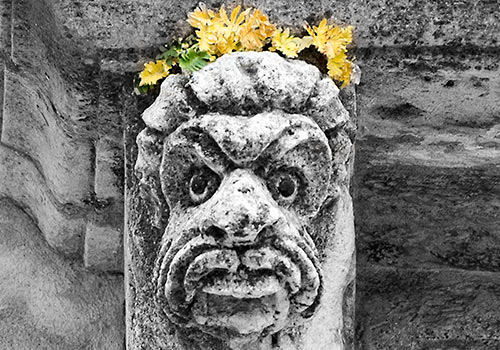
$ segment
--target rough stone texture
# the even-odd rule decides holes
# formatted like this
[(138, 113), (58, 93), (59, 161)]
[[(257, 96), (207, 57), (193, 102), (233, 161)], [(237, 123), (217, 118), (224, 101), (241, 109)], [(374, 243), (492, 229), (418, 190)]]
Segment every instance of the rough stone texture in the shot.
[[(500, 78), (498, 63), (488, 51), (472, 47), (447, 51), (436, 48), (426, 54), (416, 46), (390, 53), (388, 49), (375, 50), (363, 56), (364, 81), (359, 88), (359, 116), (362, 135), (357, 143), (355, 211), (358, 249), (358, 347), (363, 350), (412, 348), (417, 349), (495, 349), (499, 347), (497, 312), (491, 312), (499, 307), (495, 289), (499, 289), (498, 263), (500, 208), (500, 153)], [(478, 30), (475, 35), (485, 34)]]
[(25, 213), (11, 201), (7, 199), (0, 199), (0, 279), (1, 283), (0, 298), (2, 305), (0, 312), (0, 348), (16, 350), (56, 350), (85, 349), (100, 350), (104, 349), (115, 350), (123, 350), (123, 293), (121, 292), (122, 280), (121, 276), (113, 276), (86, 271), (83, 267), (62, 257), (48, 245), (42, 234)]
[[(60, 29), (49, 2), (25, 0), (3, 3), (2, 44), (4, 61), (3, 68), (3, 104), (0, 133), (0, 142), (3, 154), (10, 159), (9, 167), (4, 170), (8, 175), (0, 188), (0, 196), (11, 197), (32, 214), (49, 243), (63, 254), (83, 263), (83, 256), (93, 256), (97, 261), (84, 263), (119, 272), (122, 258), (121, 254), (123, 217), (120, 172), (122, 162), (120, 120), (116, 112), (114, 122), (106, 123), (113, 114), (111, 106), (117, 102), (112, 100), (113, 95), (99, 93), (100, 87), (106, 83), (100, 81), (95, 59), (83, 57), (83, 50), (78, 41), (71, 41)], [(97, 251), (83, 252), (86, 248), (93, 249), (94, 245), (85, 245), (85, 232), (92, 233), (97, 224), (99, 233), (110, 234), (105, 239), (112, 248), (108, 253), (102, 250), (100, 258)], [(98, 262), (104, 256), (108, 261), (112, 255), (116, 260), (108, 265)]]
[[(400, 1), (370, 0), (366, 1), (245, 1), (263, 9), (279, 24), (300, 25), (305, 18), (311, 23), (323, 15), (335, 20), (355, 25), (358, 63), (363, 72), (359, 93), (358, 112), (363, 136), (357, 144), (356, 192), (354, 198), (358, 237), (358, 316), (357, 336), (360, 349), (382, 348), (387, 349), (496, 349), (500, 343), (492, 334), (499, 328), (492, 314), (500, 305), (496, 298), (499, 225), (498, 208), (499, 90), (499, 6), (496, 0)], [(32, 106), (51, 111), (48, 90), (64, 91), (73, 79), (56, 77), (60, 67), (83, 72), (77, 81), (87, 85), (72, 96), (82, 95), (99, 106), (99, 113), (89, 113), (88, 122), (78, 121), (86, 130), (99, 131), (93, 135), (120, 134), (116, 123), (123, 115), (137, 122), (127, 130), (136, 133), (143, 127), (138, 120), (140, 113), (153, 101), (148, 97), (134, 98), (129, 87), (133, 72), (141, 67), (136, 62), (154, 57), (158, 46), (187, 30), (185, 16), (199, 1), (102, 0), (84, 1), (63, 0), (1, 1), (2, 52), (0, 70), (7, 71), (9, 81), (19, 81), (30, 97)], [(11, 63), (11, 24), (16, 25), (17, 44), (38, 49), (26, 58), (13, 55), (22, 65), (16, 66)], [(50, 84), (44, 83), (44, 69), (20, 78), (14, 77), (31, 66), (38, 67), (37, 59), (46, 60), (45, 52), (51, 52)], [(401, 331), (402, 321), (415, 319), (411, 327), (423, 327), (445, 333), (446, 341), (431, 332), (425, 341), (409, 328)], [(60, 206), (52, 199), (30, 210), (25, 203), (21, 206), (41, 223), (43, 207)], [(391, 284), (426, 273), (431, 276), (420, 284), (404, 283), (393, 289)], [(438, 316), (418, 312), (425, 295), (432, 297), (433, 310)], [(60, 195), (75, 194), (86, 199), (83, 187), (65, 187), (65, 191), (51, 190)], [(45, 180), (29, 188), (29, 202), (47, 187)], [(53, 102), (58, 110), (75, 112), (73, 107), (59, 97)], [(9, 178), (0, 177), (0, 190), (20, 187)], [(467, 319), (468, 332), (460, 333), (459, 318), (467, 313), (475, 316)], [(73, 222), (83, 218), (57, 215), (50, 209), (57, 223)], [(455, 302), (470, 306), (462, 315), (447, 306)], [(99, 211), (101, 201), (89, 196), (90, 212)], [(439, 276), (440, 293), (431, 293), (436, 272)], [(58, 59), (70, 48), (81, 48), (66, 60)], [(86, 153), (100, 137), (92, 138), (91, 146), (79, 136)], [(407, 301), (408, 308), (398, 309), (394, 300)], [(80, 185), (92, 186), (96, 179), (89, 178)], [(446, 293), (460, 287), (461, 282), (466, 287), (459, 293)], [(208, 6), (219, 7), (220, 1), (205, 1)], [(43, 112), (49, 123), (58, 120)], [(30, 118), (42, 115), (32, 108)], [(18, 36), (25, 29), (32, 36)], [(25, 332), (16, 334), (18, 344)], [(6, 79), (0, 74), (2, 88)], [(47, 18), (52, 25), (42, 25)], [(30, 76), (37, 76), (34, 86)], [(0, 172), (14, 172), (0, 167)], [(11, 13), (19, 19), (12, 22)], [(61, 35), (50, 39), (53, 32)], [(44, 138), (35, 135), (37, 142)], [(42, 167), (34, 163), (30, 168)]]
[(424, 47), (431, 46), (453, 44), (471, 44), (487, 48), (498, 45), (500, 26), (500, 15), (497, 1), (486, 0), (480, 1), (463, 1), (459, 0), (439, 1), (431, 1), (405, 0), (401, 1), (389, 0), (340, 0), (336, 1), (322, 0), (312, 2), (302, 0), (291, 2), (284, 0), (248, 0), (243, 3), (248, 6), (255, 6), (270, 14), (272, 21), (289, 26), (298, 26), (304, 21), (315, 22), (325, 17), (334, 22), (353, 25), (356, 29), (356, 44), (361, 48), (410, 44)]
[[(348, 191), (353, 155), (354, 117), (341, 105), (338, 87), (315, 67), (304, 62), (287, 60), (274, 53), (251, 53), (229, 54), (190, 76), (170, 76), (162, 85), (160, 96), (143, 114), (146, 127), (137, 137), (138, 155), (132, 147), (129, 167), (135, 160), (135, 173), (128, 171), (127, 204), (127, 337), (128, 349), (289, 349), (351, 349), (354, 305), (354, 236), (351, 198)], [(348, 105), (353, 105), (353, 90), (344, 97)]]
[[(98, 54), (71, 38), (54, 15), (51, 1), (34, 0), (4, 1), (0, 4), (1, 83), (0, 140), (0, 255), (2, 262), (0, 285), (1, 314), (0, 349), (65, 349), (124, 349), (124, 309), (122, 236), (123, 232), (123, 169), (121, 119), (117, 112), (119, 85), (109, 89), (117, 78), (99, 67)], [(114, 272), (106, 275), (98, 270)]]

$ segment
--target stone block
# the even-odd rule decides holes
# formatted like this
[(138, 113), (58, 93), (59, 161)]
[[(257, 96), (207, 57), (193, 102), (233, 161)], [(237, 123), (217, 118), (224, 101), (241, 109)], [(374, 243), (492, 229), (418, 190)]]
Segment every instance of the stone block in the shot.
[[(184, 349), (243, 350), (249, 349), (340, 350), (351, 349), (353, 344), (354, 244), (352, 205), (348, 190), (353, 152), (353, 118), (340, 102), (338, 89), (329, 77), (321, 74), (317, 68), (300, 61), (287, 60), (271, 52), (246, 52), (227, 55), (191, 75), (167, 77), (155, 102), (144, 111), (145, 129), (138, 134), (131, 133), (126, 140), (137, 140), (137, 148), (128, 146), (126, 260), (127, 292), (127, 340), (129, 349)], [(343, 96), (353, 112), (353, 93)], [(129, 130), (138, 130), (132, 118)]]
[(269, 14), (272, 20), (282, 25), (300, 28), (304, 20), (316, 25), (324, 16), (335, 23), (354, 25), (356, 34), (356, 44), (361, 48), (384, 46), (412, 46), (417, 45), (425, 47), (446, 45), (459, 43), (472, 46), (471, 51), (476, 47), (498, 47), (498, 37), (500, 18), (497, 4), (493, 1), (466, 2), (457, 0), (453, 0), (445, 3), (441, 2), (409, 0), (395, 2), (391, 0), (349, 1), (345, 0), (335, 1), (320, 0), (315, 2), (275, 0), (270, 1), (256, 0), (245, 1), (245, 5), (257, 7)]
[[(161, 45), (174, 38), (186, 34), (190, 31), (189, 24), (185, 21), (188, 13), (195, 9), (200, 1), (194, 0), (167, 3), (161, 2), (126, 0), (115, 1), (103, 0), (76, 3), (69, 0), (59, 1), (59, 5), (54, 7), (61, 25), (65, 26), (76, 36), (87, 41), (91, 41), (96, 46), (104, 49), (108, 48), (118, 50), (131, 48), (140, 49)], [(222, 4), (218, 0), (203, 1), (208, 7), (217, 8)], [(228, 7), (242, 3), (242, 1), (232, 1), (224, 2)]]
[(123, 231), (118, 230), (114, 227), (106, 226), (99, 226), (90, 221), (86, 227), (84, 253), (84, 261), (85, 267), (95, 270), (104, 271), (112, 271), (119, 272), (123, 271)]

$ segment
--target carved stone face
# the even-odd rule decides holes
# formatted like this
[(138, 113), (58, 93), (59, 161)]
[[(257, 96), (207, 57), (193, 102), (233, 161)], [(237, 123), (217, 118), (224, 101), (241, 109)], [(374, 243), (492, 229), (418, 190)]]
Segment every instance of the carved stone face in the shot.
[[(354, 234), (352, 224), (352, 209), (348, 191), (349, 165), (352, 158), (352, 145), (348, 132), (350, 120), (338, 97), (338, 90), (330, 79), (321, 75), (317, 69), (303, 62), (289, 61), (271, 53), (241, 53), (224, 56), (191, 77), (171, 76), (163, 83), (160, 95), (143, 117), (148, 127), (138, 136), (139, 154), (136, 167), (142, 187), (155, 204), (150, 222), (162, 222), (159, 218), (167, 216), (166, 225), (158, 224), (163, 235), (155, 262), (153, 279), (157, 309), (174, 324), (187, 349), (267, 349), (271, 347), (270, 336), (279, 334), (286, 349), (342, 349), (343, 297), (351, 278)], [(169, 338), (168, 325), (160, 324), (151, 333), (158, 337)]]
[(316, 124), (305, 116), (287, 114), (277, 111), (248, 117), (208, 114), (184, 123), (165, 140), (160, 176), (163, 191), (171, 208), (171, 214), (164, 238), (170, 244), (159, 259), (158, 289), (165, 302), (165, 310), (176, 322), (196, 327), (217, 337), (248, 341), (279, 331), (296, 314), (313, 312), (318, 303), (321, 286), (321, 272), (315, 246), (306, 229), (309, 218), (315, 215), (327, 192), (332, 158), (327, 138)]

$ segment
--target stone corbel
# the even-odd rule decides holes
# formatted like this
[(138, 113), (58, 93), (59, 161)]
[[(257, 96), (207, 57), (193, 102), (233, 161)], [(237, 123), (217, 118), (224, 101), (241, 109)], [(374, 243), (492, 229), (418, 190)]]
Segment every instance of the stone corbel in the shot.
[(345, 350), (352, 347), (355, 251), (352, 201), (348, 190), (352, 170), (355, 103), (353, 89), (341, 93), (331, 79), (306, 62), (288, 60), (268, 51), (227, 54), (193, 75), (172, 75), (163, 82), (158, 99), (142, 114), (146, 126), (137, 137), (137, 156), (134, 169), (129, 169), (127, 195), (126, 273), (127, 301), (127, 349), (167, 349), (242, 350), (246, 349)]

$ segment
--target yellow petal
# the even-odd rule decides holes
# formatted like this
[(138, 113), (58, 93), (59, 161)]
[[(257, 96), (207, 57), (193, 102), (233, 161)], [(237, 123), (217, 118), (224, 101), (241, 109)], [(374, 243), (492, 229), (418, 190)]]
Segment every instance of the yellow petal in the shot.
[(350, 83), (350, 79), (352, 71), (352, 64), (347, 58), (345, 51), (333, 58), (328, 60), (328, 64), (327, 66), (329, 75), (333, 79), (338, 81), (343, 82), (342, 87), (346, 86)]
[(155, 62), (149, 62), (144, 64), (144, 70), (140, 74), (140, 78), (141, 80), (139, 86), (148, 85), (154, 85), (159, 80), (167, 76), (168, 76), (170, 67), (165, 60), (158, 60)]
[(280, 29), (275, 31), (272, 40), (272, 45), (275, 49), (280, 51), (286, 56), (292, 58), (297, 57), (298, 53), (298, 46), (294, 41), (295, 37), (289, 35), (289, 30), (288, 28), (283, 31)]
[(295, 44), (296, 44), (298, 48), (298, 52), (299, 52), (309, 47), (313, 44), (313, 38), (310, 36), (306, 36), (302, 38), (294, 38), (293, 40)]
[(190, 25), (196, 28), (200, 29), (204, 26), (206, 26), (211, 25), (215, 14), (212, 10), (207, 10), (205, 5), (204, 4), (200, 4), (198, 8), (197, 8), (192, 12), (188, 14), (188, 20), (187, 20)]

